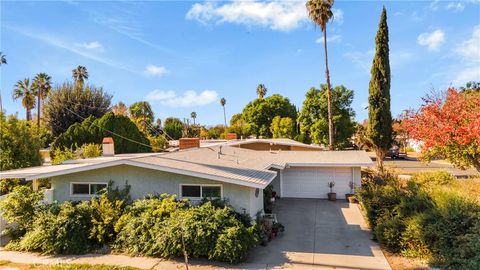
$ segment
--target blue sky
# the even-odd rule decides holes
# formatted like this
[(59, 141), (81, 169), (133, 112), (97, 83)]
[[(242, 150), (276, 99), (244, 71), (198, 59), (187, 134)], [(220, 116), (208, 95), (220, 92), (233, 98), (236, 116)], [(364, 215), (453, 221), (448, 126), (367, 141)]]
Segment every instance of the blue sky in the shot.
[[(321, 31), (313, 26), (306, 16), (304, 1), (239, 1), (229, 2), (165, 1), (123, 2), (107, 1), (96, 2), (58, 1), (1, 1), (1, 51), (7, 55), (8, 65), (2, 66), (0, 82), (4, 109), (9, 113), (18, 112), (22, 118), (25, 114), (20, 102), (14, 102), (11, 97), (11, 91), (16, 81), (43, 72), (50, 74), (56, 84), (71, 79), (71, 70), (78, 65), (86, 66), (90, 74), (88, 82), (102, 87), (114, 96), (114, 102), (122, 101), (128, 104), (141, 100), (151, 101), (156, 117), (175, 116), (181, 118), (189, 117), (191, 111), (197, 111), (197, 122), (210, 125), (223, 122), (223, 113), (218, 101), (222, 97), (226, 98), (227, 117), (242, 110), (248, 102), (256, 97), (255, 88), (260, 83), (266, 84), (268, 94), (279, 93), (289, 98), (296, 106), (301, 107), (305, 92), (311, 87), (325, 82), (322, 37)], [(422, 97), (433, 88), (444, 89), (450, 85), (459, 86), (470, 80), (480, 80), (480, 1), (337, 1), (335, 3), (335, 19), (328, 27), (329, 59), (332, 85), (342, 84), (355, 92), (353, 106), (359, 122), (367, 117), (366, 105), (368, 94), (369, 72), (374, 52), (374, 41), (382, 6), (387, 7), (390, 35), (390, 54), (392, 74), (392, 113), (395, 117), (405, 109), (418, 106)]]

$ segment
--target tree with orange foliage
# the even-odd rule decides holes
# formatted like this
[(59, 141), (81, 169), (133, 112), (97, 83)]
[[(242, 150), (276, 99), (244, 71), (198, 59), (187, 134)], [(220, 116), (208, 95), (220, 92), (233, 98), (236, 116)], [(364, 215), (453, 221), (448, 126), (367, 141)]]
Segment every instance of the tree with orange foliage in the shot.
[(438, 96), (428, 96), (423, 99), (424, 103), (419, 110), (407, 112), (407, 117), (405, 121), (405, 127), (410, 136), (414, 139), (423, 142), (423, 149), (422, 147), (423, 158), (427, 161), (438, 157), (447, 159), (454, 165), (460, 168), (465, 169), (473, 166), (476, 170), (480, 172), (480, 92), (476, 91), (458, 91), (454, 88), (449, 88), (443, 97)]

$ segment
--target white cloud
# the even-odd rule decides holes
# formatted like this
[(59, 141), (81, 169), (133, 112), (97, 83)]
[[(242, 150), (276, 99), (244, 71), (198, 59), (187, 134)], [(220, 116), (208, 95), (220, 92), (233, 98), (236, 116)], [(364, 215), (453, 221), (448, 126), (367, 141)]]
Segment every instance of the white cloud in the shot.
[(333, 13), (333, 21), (339, 24), (343, 24), (344, 19), (344, 15), (343, 10), (339, 9), (332, 9)]
[(155, 76), (163, 76), (170, 73), (170, 71), (164, 67), (162, 66), (158, 66), (150, 64), (145, 67), (144, 73), (148, 75)]
[(373, 59), (375, 52), (374, 48), (364, 52), (356, 51), (344, 53), (343, 56), (349, 60), (355, 65), (365, 72), (369, 72), (371, 68)]
[(216, 91), (210, 90), (205, 90), (198, 94), (196, 91), (187, 91), (179, 96), (172, 90), (168, 91), (158, 90), (159, 89), (151, 91), (146, 97), (146, 100), (159, 103), (173, 108), (182, 107), (203, 106), (211, 103), (217, 101), (218, 95)]
[(445, 7), (445, 9), (450, 10), (452, 10), (456, 12), (460, 12), (464, 10), (465, 6), (465, 5), (460, 2), (449, 2)]
[(462, 58), (462, 68), (458, 72), (455, 77), (454, 82), (458, 85), (464, 84), (469, 81), (478, 80), (480, 77), (480, 25), (474, 26), (473, 32), (471, 38), (470, 38), (459, 45), (454, 49), (454, 53), (455, 53)]
[(431, 2), (429, 6), (430, 10), (435, 11), (437, 11), (439, 7), (439, 0), (435, 0)]
[(104, 47), (103, 46), (100, 42), (96, 41), (91, 41), (93, 42), (75, 43), (74, 46), (88, 50), (103, 52), (104, 51)]
[(439, 50), (440, 46), (444, 43), (445, 39), (445, 33), (441, 30), (439, 29), (429, 33), (428, 32), (422, 33), (418, 36), (417, 41), (419, 45), (423, 46), (427, 46), (428, 50), (435, 51)]
[[(195, 3), (187, 13), (186, 18), (192, 20), (196, 20), (205, 24), (212, 22), (217, 23), (233, 23), (250, 26), (254, 25), (258, 25), (276, 30), (286, 31), (294, 29), (300, 26), (303, 22), (307, 21), (308, 17), (304, 1), (290, 1), (274, 0), (266, 2), (257, 0), (247, 1), (240, 1), (235, 1), (222, 4), (215, 2), (209, 1), (202, 3)], [(343, 11), (339, 9), (334, 9), (334, 21), (340, 25), (343, 21)]]
[(20, 34), (28, 37), (42, 42), (49, 45), (62, 49), (83, 57), (106, 65), (110, 67), (115, 68), (122, 69), (134, 73), (138, 73), (138, 71), (131, 68), (127, 65), (123, 63), (112, 60), (107, 58), (101, 57), (96, 54), (84, 49), (77, 48), (71, 45), (71, 43), (66, 41), (61, 37), (51, 35), (51, 33), (46, 32), (42, 33), (37, 30), (24, 29), (8, 26), (3, 26)]
[[(333, 43), (337, 42), (338, 43), (342, 41), (342, 36), (340, 35), (334, 35), (332, 36), (327, 36), (327, 43)], [(323, 44), (324, 40), (323, 36), (315, 40), (316, 43), (319, 43)]]

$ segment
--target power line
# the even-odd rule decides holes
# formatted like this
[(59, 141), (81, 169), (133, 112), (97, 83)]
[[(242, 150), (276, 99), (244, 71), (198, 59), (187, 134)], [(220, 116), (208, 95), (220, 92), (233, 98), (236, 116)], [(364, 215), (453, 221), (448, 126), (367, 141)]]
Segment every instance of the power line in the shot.
[[(149, 148), (155, 148), (150, 145), (145, 144), (123, 136), (114, 132), (104, 128), (98, 125), (93, 122), (91, 124), (96, 126), (101, 129), (108, 132), (109, 133), (113, 135), (129, 141), (140, 145), (145, 146)], [(66, 109), (77, 116), (83, 119), (83, 120), (87, 119), (73, 111), (66, 107), (64, 108)]]

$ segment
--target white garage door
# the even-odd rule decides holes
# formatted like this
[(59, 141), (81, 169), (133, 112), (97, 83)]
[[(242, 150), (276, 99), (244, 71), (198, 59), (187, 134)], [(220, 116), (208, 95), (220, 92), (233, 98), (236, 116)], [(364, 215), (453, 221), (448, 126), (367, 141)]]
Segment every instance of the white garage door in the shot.
[(349, 184), (352, 179), (352, 168), (332, 168), (310, 167), (292, 167), (284, 170), (282, 177), (282, 184), (281, 188), (283, 192), (282, 197), (301, 198), (327, 198), (329, 191), (328, 182), (335, 181), (335, 186), (332, 190), (337, 193), (337, 199), (345, 199), (345, 194), (350, 193), (350, 189)]

